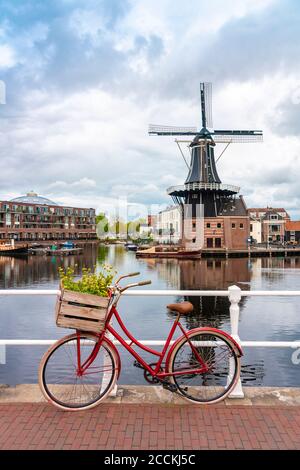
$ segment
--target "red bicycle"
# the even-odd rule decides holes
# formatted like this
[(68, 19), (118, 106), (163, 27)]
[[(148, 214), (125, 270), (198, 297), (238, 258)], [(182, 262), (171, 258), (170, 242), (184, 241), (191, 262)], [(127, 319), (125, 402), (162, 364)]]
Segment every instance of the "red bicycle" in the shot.
[[(123, 279), (140, 273), (135, 273), (125, 276), (121, 276), (110, 290), (110, 301), (107, 313), (104, 330), (100, 333), (93, 333), (78, 331), (59, 340), (44, 354), (39, 367), (39, 383), (42, 391), (47, 400), (60, 409), (72, 411), (92, 408), (104, 400), (112, 390), (120, 374), (121, 368), (121, 360), (117, 349), (108, 334), (118, 340), (135, 359), (134, 365), (143, 369), (145, 379), (152, 384), (160, 384), (169, 391), (177, 393), (192, 402), (200, 404), (215, 403), (225, 398), (235, 388), (240, 372), (240, 360), (242, 350), (235, 340), (227, 333), (214, 328), (201, 327), (186, 331), (180, 323), (180, 315), (187, 315), (193, 311), (193, 305), (189, 302), (174, 303), (167, 306), (171, 311), (177, 312), (177, 316), (171, 328), (162, 351), (151, 349), (137, 340), (126, 328), (117, 310), (117, 304), (123, 292), (129, 288), (150, 284), (152, 281), (137, 282), (122, 287), (118, 284)], [(155, 362), (149, 364), (134, 350), (133, 345), (157, 358)], [(111, 325), (113, 317), (129, 340), (125, 341)], [(177, 328), (183, 333), (172, 345), (171, 341)]]

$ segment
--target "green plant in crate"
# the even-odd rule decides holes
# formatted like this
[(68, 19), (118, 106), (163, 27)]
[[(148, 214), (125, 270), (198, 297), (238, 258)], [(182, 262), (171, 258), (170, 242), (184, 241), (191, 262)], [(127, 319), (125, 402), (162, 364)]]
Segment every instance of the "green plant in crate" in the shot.
[(96, 267), (93, 271), (89, 268), (83, 268), (81, 278), (76, 280), (75, 269), (71, 267), (64, 269), (61, 267), (58, 268), (61, 283), (64, 289), (83, 293), (87, 293), (101, 296), (106, 297), (108, 292), (108, 288), (111, 284), (113, 278), (116, 273), (110, 265), (104, 264), (101, 267), (100, 271), (96, 271)]

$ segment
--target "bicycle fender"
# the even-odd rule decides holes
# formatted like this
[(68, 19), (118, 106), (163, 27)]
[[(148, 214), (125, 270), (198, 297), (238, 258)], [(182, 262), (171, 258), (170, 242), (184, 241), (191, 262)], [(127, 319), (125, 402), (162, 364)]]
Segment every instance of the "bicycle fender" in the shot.
[[(196, 332), (209, 331), (210, 331), (214, 333), (219, 333), (225, 336), (233, 345), (236, 349), (239, 355), (239, 356), (243, 356), (243, 352), (241, 348), (241, 347), (232, 336), (225, 332), (221, 330), (215, 328), (209, 327), (198, 327), (200, 328), (195, 328), (187, 332), (187, 337)], [(174, 349), (182, 339), (186, 337), (182, 334), (174, 343), (170, 349), (167, 356), (166, 361), (166, 370), (168, 370), (170, 358), (172, 353)]]
[(214, 328), (205, 328), (214, 332), (218, 332), (224, 335), (229, 341), (233, 343), (233, 344), (236, 348), (240, 356), (243, 356), (243, 351), (241, 347), (235, 339), (229, 334), (222, 330), (221, 330)]
[(121, 370), (121, 361), (119, 353), (116, 347), (110, 339), (106, 336), (105, 335), (104, 339), (114, 351), (117, 359), (118, 365), (117, 363), (118, 370), (118, 374), (117, 378), (119, 378)]

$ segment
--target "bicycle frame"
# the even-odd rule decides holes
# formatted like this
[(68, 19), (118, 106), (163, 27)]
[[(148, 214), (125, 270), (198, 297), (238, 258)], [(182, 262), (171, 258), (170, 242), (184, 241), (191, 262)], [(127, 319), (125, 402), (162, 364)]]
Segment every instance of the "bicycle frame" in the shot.
[[(106, 320), (105, 328), (103, 332), (99, 334), (99, 339), (90, 355), (83, 364), (81, 364), (80, 343), (80, 331), (77, 331), (77, 354), (78, 366), (77, 373), (79, 376), (84, 375), (95, 359), (107, 332), (111, 333), (138, 362), (150, 375), (159, 379), (164, 379), (165, 377), (179, 375), (201, 373), (207, 372), (208, 369), (198, 352), (190, 340), (188, 335), (180, 323), (180, 314), (176, 317), (168, 335), (166, 342), (161, 352), (148, 347), (137, 340), (129, 331), (124, 324), (117, 310), (115, 305), (112, 305)], [(178, 327), (186, 338), (190, 346), (201, 366), (201, 368), (195, 369), (190, 369), (174, 372), (161, 372), (160, 370), (163, 362), (177, 327)], [(133, 349), (132, 345), (135, 345), (139, 348), (159, 358), (154, 369)], [(115, 317), (121, 329), (130, 341), (129, 345), (112, 326), (110, 323), (113, 317)]]

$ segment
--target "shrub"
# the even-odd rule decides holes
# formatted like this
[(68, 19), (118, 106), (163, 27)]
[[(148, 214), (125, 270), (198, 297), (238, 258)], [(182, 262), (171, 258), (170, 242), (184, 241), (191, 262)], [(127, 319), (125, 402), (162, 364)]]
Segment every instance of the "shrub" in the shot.
[(111, 266), (104, 264), (101, 267), (100, 271), (96, 272), (96, 267), (93, 271), (89, 268), (82, 268), (82, 274), (81, 279), (75, 280), (75, 269), (69, 266), (66, 270), (61, 267), (58, 268), (60, 278), (62, 285), (64, 289), (83, 293), (87, 293), (101, 296), (102, 297), (106, 297), (108, 294), (108, 288), (111, 283), (114, 276), (115, 272)]

